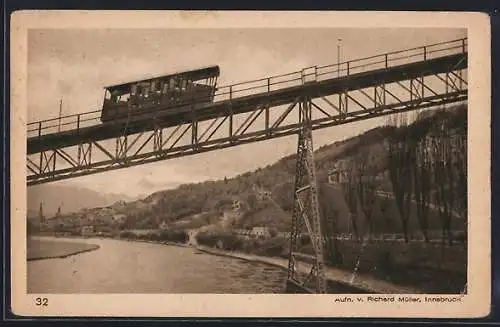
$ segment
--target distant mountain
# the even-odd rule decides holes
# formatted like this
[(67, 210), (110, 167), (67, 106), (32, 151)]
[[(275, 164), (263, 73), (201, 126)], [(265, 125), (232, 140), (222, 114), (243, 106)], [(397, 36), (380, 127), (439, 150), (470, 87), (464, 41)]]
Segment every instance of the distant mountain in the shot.
[(91, 208), (108, 206), (118, 201), (133, 201), (137, 199), (121, 194), (104, 194), (86, 188), (82, 188), (74, 186), (63, 186), (57, 185), (45, 184), (33, 186), (28, 188), (28, 205), (27, 207), (28, 217), (38, 216), (40, 203), (43, 202), (43, 211), (45, 217), (52, 217), (57, 211), (60, 205), (62, 214), (79, 211), (84, 208)]

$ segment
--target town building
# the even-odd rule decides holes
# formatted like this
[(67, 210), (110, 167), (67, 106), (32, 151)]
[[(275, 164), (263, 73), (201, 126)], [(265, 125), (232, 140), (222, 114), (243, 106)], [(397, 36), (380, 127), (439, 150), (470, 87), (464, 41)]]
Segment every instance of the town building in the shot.
[(243, 202), (239, 200), (234, 200), (233, 202), (232, 209), (233, 211), (237, 211), (241, 210), (241, 209), (243, 206)]
[(260, 227), (253, 227), (251, 231), (251, 235), (252, 235), (259, 238), (269, 238), (272, 236), (268, 227), (262, 227), (258, 226)]
[(164, 230), (166, 230), (168, 228), (168, 224), (164, 221), (161, 221), (160, 225), (159, 223), (159, 229)]
[(83, 226), (81, 229), (81, 235), (84, 236), (89, 236), (93, 234), (94, 232), (94, 226)]

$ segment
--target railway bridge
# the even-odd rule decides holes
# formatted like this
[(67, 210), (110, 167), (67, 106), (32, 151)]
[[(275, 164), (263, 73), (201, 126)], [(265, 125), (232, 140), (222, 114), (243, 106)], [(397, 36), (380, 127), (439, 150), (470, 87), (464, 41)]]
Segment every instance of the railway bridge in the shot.
[[(108, 171), (255, 142), (296, 134), (298, 138), (295, 190), (295, 203), (290, 241), (291, 246), (287, 286), (290, 292), (326, 292), (323, 262), (323, 256), (313, 153), (312, 131), (325, 128), (412, 110), (437, 107), (467, 101), (467, 38), (340, 62), (332, 65), (308, 67), (292, 73), (219, 87), (214, 95), (214, 102), (195, 112), (172, 115), (167, 108), (151, 113), (151, 119), (126, 126), (100, 123), (100, 110), (28, 123), (27, 154), (27, 182), (28, 186)], [(309, 277), (300, 279), (296, 272), (297, 239), (305, 228), (310, 235), (315, 257)]]

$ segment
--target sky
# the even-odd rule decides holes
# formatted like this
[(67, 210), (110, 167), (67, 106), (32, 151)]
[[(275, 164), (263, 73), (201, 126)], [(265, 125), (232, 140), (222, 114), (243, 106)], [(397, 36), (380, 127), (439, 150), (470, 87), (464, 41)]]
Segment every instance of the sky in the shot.
[[(28, 122), (57, 117), (59, 110), (59, 100), (63, 101), (62, 112), (66, 115), (100, 109), (104, 94), (103, 87), (107, 85), (211, 65), (219, 65), (222, 70), (218, 85), (223, 85), (296, 71), (309, 66), (333, 64), (337, 62), (337, 39), (342, 38), (341, 60), (353, 59), (465, 37), (467, 32), (463, 29), (401, 29), (379, 29), (299, 28), (274, 29), (266, 28), (244, 29), (31, 29), (28, 35)], [(230, 177), (271, 164), (285, 156), (296, 152), (297, 136), (282, 138), (196, 155), (56, 182), (52, 184), (82, 186), (103, 193), (125, 194), (135, 196), (175, 187), (182, 184)], [(315, 148), (351, 137), (385, 123), (386, 117), (314, 131), (313, 138)]]

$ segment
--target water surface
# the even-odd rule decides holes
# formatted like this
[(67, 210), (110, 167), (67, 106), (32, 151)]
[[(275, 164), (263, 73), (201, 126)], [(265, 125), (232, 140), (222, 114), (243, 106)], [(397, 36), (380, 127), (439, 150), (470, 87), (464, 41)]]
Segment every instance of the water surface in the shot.
[(28, 293), (248, 293), (283, 293), (286, 276), (286, 271), (272, 266), (225, 257), (216, 256), (204, 253), (199, 253), (196, 249), (147, 243), (107, 239), (90, 239), (71, 239), (75, 242), (85, 242), (99, 245), (101, 249), (61, 259), (51, 259), (28, 262)]

